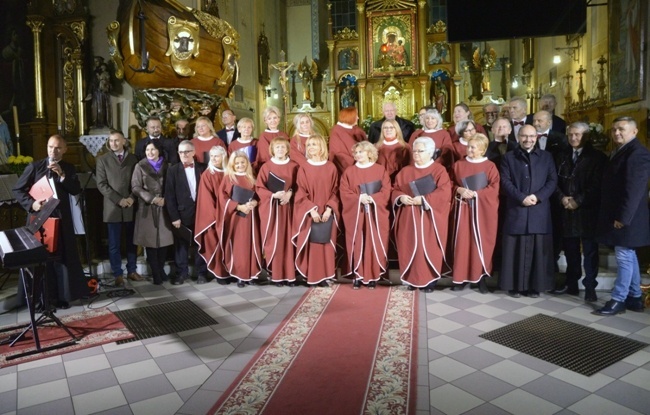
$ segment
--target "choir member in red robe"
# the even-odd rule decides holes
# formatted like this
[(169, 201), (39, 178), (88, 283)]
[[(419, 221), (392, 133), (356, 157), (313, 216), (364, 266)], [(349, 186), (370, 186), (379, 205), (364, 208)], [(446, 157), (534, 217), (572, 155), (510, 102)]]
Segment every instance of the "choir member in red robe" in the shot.
[[(454, 122), (448, 129), (450, 135), (453, 143), (457, 142), (460, 136), (459, 135), (456, 128), (456, 125), (463, 121), (470, 121), (473, 119), (473, 115), (469, 108), (465, 103), (461, 102), (455, 106), (452, 117)], [(484, 128), (478, 124), (476, 126), (477, 132), (482, 134), (487, 135)]]
[(258, 150), (257, 146), (258, 140), (253, 137), (254, 123), (252, 119), (245, 117), (239, 120), (237, 124), (237, 128), (240, 135), (237, 139), (232, 141), (228, 147), (228, 152), (230, 155), (237, 151), (241, 151), (246, 154), (253, 168), (258, 164), (256, 163)]
[(349, 107), (340, 110), (338, 123), (330, 130), (329, 145), (329, 160), (335, 164), (340, 176), (350, 166), (354, 164), (354, 159), (352, 155), (352, 148), (356, 143), (367, 139), (365, 132), (357, 124), (359, 118), (357, 109), (353, 107)]
[(449, 172), (454, 162), (454, 151), (450, 135), (447, 130), (443, 128), (443, 123), (442, 118), (438, 111), (434, 109), (429, 109), (420, 117), (424, 127), (415, 131), (409, 139), (409, 143), (413, 143), (416, 138), (421, 137), (428, 137), (433, 139), (435, 144), (436, 152), (434, 159), (445, 167)]
[(290, 141), (291, 147), (290, 153), (293, 161), (297, 162), (300, 167), (307, 161), (305, 155), (306, 151), (305, 144), (307, 139), (315, 133), (313, 129), (313, 121), (310, 115), (305, 113), (302, 113), (295, 116), (293, 121), (295, 132)]
[(467, 153), (467, 143), (470, 138), (474, 136), (477, 132), (477, 125), (474, 121), (466, 120), (462, 121), (455, 126), (459, 139), (453, 143), (454, 155), (455, 162), (462, 160), (466, 157)]
[(216, 134), (212, 121), (208, 117), (202, 116), (196, 120), (195, 126), (196, 136), (190, 140), (195, 149), (195, 157), (198, 162), (206, 164), (210, 161), (205, 156), (214, 146), (220, 146), (226, 149), (226, 145)]
[(208, 271), (214, 275), (219, 284), (230, 284), (230, 279), (223, 263), (222, 250), (219, 241), (216, 225), (218, 205), (218, 190), (224, 176), (228, 158), (225, 148), (221, 146), (214, 146), (209, 152), (210, 162), (206, 171), (202, 174), (197, 194), (195, 228), (195, 234), (194, 239), (198, 246), (198, 252), (206, 262)]
[(485, 157), (485, 153), (489, 144), (488, 138), (482, 134), (475, 134), (468, 142), (466, 158), (455, 163), (452, 172), (455, 200), (452, 243), (453, 255), (453, 274), (454, 290), (462, 290), (464, 283), (478, 283), (479, 291), (484, 294), (488, 292), (486, 278), (491, 276), (492, 268), (492, 259), (496, 241), (498, 223), (499, 185), (500, 177), (496, 165)]
[[(258, 201), (254, 192), (255, 186), (255, 178), (252, 172), (252, 167), (247, 154), (241, 151), (235, 151), (230, 156), (224, 177), (219, 188), (218, 199), (219, 203), (218, 216), (216, 224), (222, 249), (223, 261), (227, 272), (238, 280), (237, 286), (241, 288), (257, 279), (261, 271), (262, 256), (259, 229), (259, 220), (257, 210)], [(246, 201), (240, 196), (248, 194)]]
[(406, 167), (397, 175), (392, 193), (393, 207), (395, 214), (393, 229), (397, 246), (401, 280), (408, 285), (409, 290), (419, 289), (426, 292), (432, 292), (446, 265), (445, 249), (448, 231), (448, 220), (451, 196), (451, 184), (447, 170), (433, 159), (436, 148), (433, 139), (426, 137), (419, 137), (412, 143), (414, 164)]
[[(297, 190), (294, 203), (294, 221), (292, 241), (296, 248), (296, 267), (310, 286), (328, 286), (328, 280), (334, 280), (336, 273), (336, 248), (337, 234), (340, 226), (338, 188), (339, 176), (334, 164), (328, 160), (327, 142), (319, 135), (314, 135), (307, 140), (307, 162), (298, 170), (297, 185)], [(322, 240), (312, 241), (312, 224), (324, 224), (331, 221), (329, 240), (325, 236)]]
[(361, 283), (366, 284), (370, 289), (374, 289), (377, 282), (387, 270), (387, 254), (389, 235), (389, 218), (388, 207), (391, 189), (390, 178), (384, 167), (376, 163), (378, 155), (377, 148), (366, 140), (353, 146), (353, 153), (356, 163), (345, 171), (341, 179), (339, 189), (343, 211), (342, 215), (345, 226), (346, 242), (348, 265), (344, 271), (344, 275), (352, 275), (355, 290), (361, 287)]
[(378, 156), (377, 163), (384, 166), (393, 184), (396, 175), (402, 168), (410, 163), (410, 150), (402, 135), (401, 129), (396, 120), (386, 120), (382, 125), (380, 137), (377, 143), (375, 144), (378, 150)]
[(280, 110), (274, 106), (267, 106), (262, 114), (264, 121), (266, 125), (266, 129), (259, 135), (257, 147), (258, 151), (257, 162), (258, 167), (260, 167), (270, 159), (270, 155), (269, 150), (271, 141), (276, 138), (281, 137), (289, 140), (288, 135), (284, 132), (279, 130), (278, 128), (281, 118)]
[(294, 260), (294, 247), (291, 242), (291, 231), (293, 212), (293, 197), (298, 165), (289, 158), (290, 145), (288, 140), (280, 137), (271, 141), (270, 146), (271, 159), (262, 166), (257, 178), (256, 192), (260, 200), (258, 208), (260, 220), (260, 229), (267, 272), (272, 283), (279, 286), (296, 281), (296, 276)]

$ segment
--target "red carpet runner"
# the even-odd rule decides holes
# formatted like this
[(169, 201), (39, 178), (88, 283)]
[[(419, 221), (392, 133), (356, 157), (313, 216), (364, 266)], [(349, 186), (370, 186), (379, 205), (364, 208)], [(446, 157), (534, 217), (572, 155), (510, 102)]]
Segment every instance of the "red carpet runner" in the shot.
[(336, 285), (332, 288), (313, 288), (288, 316), (285, 322), (258, 353), (236, 381), (232, 384), (213, 408), (211, 414), (346, 414), (379, 413), (400, 414), (415, 413), (417, 329), (416, 304), (417, 295), (401, 287), (353, 290), (349, 285)]
[[(59, 317), (63, 324), (67, 326), (78, 339), (77, 343), (65, 348), (52, 350), (7, 361), (7, 357), (35, 349), (32, 331), (27, 332), (23, 338), (12, 347), (5, 345), (0, 345), (0, 368), (58, 355), (120, 340), (128, 339), (134, 336), (114, 314), (108, 308), (100, 308)], [(68, 334), (62, 329), (52, 324), (38, 327), (38, 334), (42, 348), (71, 340)], [(0, 333), (0, 341), (13, 334), (19, 333), (23, 330), (12, 330)]]

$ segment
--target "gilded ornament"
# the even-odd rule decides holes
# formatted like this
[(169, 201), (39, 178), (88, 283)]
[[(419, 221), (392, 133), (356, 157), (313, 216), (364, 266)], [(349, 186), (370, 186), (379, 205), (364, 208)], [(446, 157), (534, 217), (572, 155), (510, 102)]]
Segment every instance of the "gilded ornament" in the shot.
[(368, 0), (366, 3), (366, 8), (368, 12), (377, 11), (395, 10), (402, 9), (414, 9), (417, 5), (415, 0)]
[(109, 48), (109, 54), (113, 63), (115, 67), (115, 77), (118, 79), (123, 79), (124, 75), (123, 57), (119, 49), (118, 41), (120, 26), (119, 22), (113, 20), (107, 27), (107, 33)]
[(196, 72), (187, 66), (187, 60), (193, 56), (196, 57), (199, 55), (199, 24), (196, 23), (178, 19), (174, 16), (170, 16), (167, 23), (169, 42), (169, 46), (165, 54), (167, 56), (171, 56), (171, 64), (175, 72), (181, 76), (194, 76)]
[(353, 29), (351, 29), (347, 27), (343, 28), (345, 29), (339, 30), (338, 30), (334, 37), (335, 40), (354, 40), (359, 38), (359, 36), (357, 32)]

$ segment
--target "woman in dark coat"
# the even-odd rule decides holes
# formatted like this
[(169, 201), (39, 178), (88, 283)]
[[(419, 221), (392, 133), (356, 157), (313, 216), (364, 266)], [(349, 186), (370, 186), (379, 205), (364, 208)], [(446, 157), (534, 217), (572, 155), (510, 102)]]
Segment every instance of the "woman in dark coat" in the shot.
[(160, 286), (168, 277), (163, 270), (166, 257), (166, 247), (173, 244), (173, 236), (171, 228), (171, 223), (164, 205), (164, 181), (168, 165), (163, 155), (162, 146), (158, 140), (151, 140), (145, 146), (145, 157), (135, 166), (131, 182), (132, 191), (138, 198), (138, 208), (135, 220), (134, 244), (145, 247), (148, 261), (152, 271), (153, 283)]

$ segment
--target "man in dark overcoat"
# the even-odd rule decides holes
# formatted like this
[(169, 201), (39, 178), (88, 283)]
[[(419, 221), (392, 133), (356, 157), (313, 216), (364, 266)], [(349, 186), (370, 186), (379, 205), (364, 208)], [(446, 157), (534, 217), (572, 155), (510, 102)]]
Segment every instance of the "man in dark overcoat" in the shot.
[(603, 192), (598, 223), (598, 241), (605, 245), (614, 247), (617, 269), (617, 275), (611, 295), (611, 299), (601, 308), (594, 312), (599, 315), (613, 315), (625, 312), (627, 310), (640, 311), (644, 309), (640, 285), (641, 281), (639, 265), (635, 249), (644, 246), (650, 245), (650, 218), (648, 204), (648, 181), (650, 177), (650, 152), (636, 137), (638, 131), (636, 121), (630, 117), (620, 117), (615, 119), (612, 129), (612, 136), (615, 147), (605, 168), (602, 183)]
[(525, 125), (518, 130), (519, 147), (503, 156), (500, 169), (501, 181), (501, 188), (506, 198), (506, 204), (503, 231), (503, 246), (500, 282), (501, 289), (507, 290), (510, 296), (519, 297), (522, 293), (536, 299), (541, 292), (552, 288), (554, 275), (551, 213), (550, 208), (550, 200), (556, 188), (557, 180), (554, 161), (550, 153), (536, 147), (537, 132), (533, 126)]

